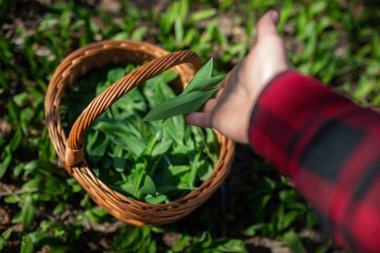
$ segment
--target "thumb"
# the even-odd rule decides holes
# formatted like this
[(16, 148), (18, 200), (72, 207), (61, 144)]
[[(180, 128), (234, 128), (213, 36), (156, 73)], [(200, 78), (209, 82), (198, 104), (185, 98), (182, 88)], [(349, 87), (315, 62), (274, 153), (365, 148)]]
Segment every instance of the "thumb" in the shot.
[(256, 32), (257, 30), (257, 39), (259, 40), (264, 37), (268, 35), (277, 35), (277, 29), (276, 27), (279, 21), (280, 17), (278, 12), (274, 10), (268, 12), (258, 21)]

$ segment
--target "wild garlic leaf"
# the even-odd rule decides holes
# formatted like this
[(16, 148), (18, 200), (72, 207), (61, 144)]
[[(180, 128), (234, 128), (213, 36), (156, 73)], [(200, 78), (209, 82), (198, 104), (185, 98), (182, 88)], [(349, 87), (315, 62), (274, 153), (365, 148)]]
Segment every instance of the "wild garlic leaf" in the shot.
[(89, 155), (90, 155), (91, 161), (95, 163), (99, 161), (104, 154), (105, 154), (107, 149), (110, 142), (110, 140), (109, 136), (99, 131), (93, 131), (95, 132), (90, 132), (87, 137), (88, 143), (87, 141), (86, 150)]
[(21, 212), (22, 223), (25, 230), (28, 230), (32, 224), (36, 215), (36, 209), (34, 205), (33, 206), (33, 201), (31, 197), (32, 196), (28, 196), (25, 201)]
[(163, 195), (159, 195), (155, 197), (154, 197), (147, 195), (149, 196), (145, 198), (145, 201), (150, 204), (158, 204), (163, 202), (167, 200), (167, 196)]
[(213, 77), (201, 81), (193, 90), (193, 91), (198, 90), (202, 90), (204, 91), (209, 90), (213, 88), (225, 78), (225, 75), (221, 75)]
[(139, 190), (144, 182), (143, 181), (145, 178), (146, 172), (145, 174), (146, 169), (146, 165), (144, 161), (139, 160), (135, 161), (134, 167), (132, 169), (130, 176), (127, 177), (133, 182), (134, 189), (134, 194), (137, 198), (138, 197), (141, 195), (141, 191)]
[(183, 115), (180, 115), (169, 118), (163, 122), (162, 121), (163, 126), (163, 130), (166, 135), (171, 137), (178, 145), (183, 145), (184, 143), (183, 142), (185, 134), (185, 121)]
[(107, 75), (107, 79), (111, 84), (119, 80), (123, 77), (125, 76), (125, 70), (122, 68), (115, 68), (117, 69), (113, 69), (109, 71)]
[(103, 121), (99, 121), (94, 128), (95, 130), (100, 131), (107, 135), (111, 137), (113, 142), (123, 146), (128, 152), (130, 152), (137, 157), (139, 157), (142, 153), (146, 147), (146, 143), (139, 139), (126, 128), (116, 124)]
[(141, 193), (153, 195), (153, 196), (156, 195), (156, 187), (154, 182), (150, 176), (146, 174), (142, 185), (140, 189), (139, 190)]
[(175, 72), (170, 70), (166, 70), (168, 71), (165, 71), (160, 75), (162, 79), (165, 83), (169, 83), (175, 79), (179, 76), (178, 73)]
[(205, 80), (210, 79), (212, 74), (213, 66), (213, 58), (211, 58), (206, 64), (202, 66), (190, 81), (182, 93), (182, 94), (186, 94), (194, 90), (198, 90), (199, 85)]
[(149, 154), (153, 157), (156, 157), (162, 155), (166, 153), (172, 145), (173, 144), (173, 140), (162, 140), (156, 145), (154, 147), (151, 153)]
[(134, 186), (133, 181), (129, 180), (124, 180), (122, 181), (116, 182), (111, 185), (118, 190), (123, 192), (126, 193), (130, 194), (131, 196), (135, 196)]
[(195, 91), (185, 94), (181, 94), (174, 98), (170, 99), (159, 105), (148, 113), (143, 119), (147, 121), (152, 121), (161, 120), (181, 114), (185, 114), (196, 111), (218, 90), (221, 88), (216, 86), (215, 88), (205, 91)]
[(216, 85), (224, 79), (225, 75), (220, 75), (215, 77), (211, 77), (213, 66), (213, 59), (211, 58), (195, 75), (180, 95), (172, 99), (166, 101), (159, 105), (153, 109), (145, 116), (144, 120), (148, 121), (152, 121), (169, 118), (180, 114), (184, 114), (188, 113), (193, 112), (199, 109), (219, 88), (216, 88)]

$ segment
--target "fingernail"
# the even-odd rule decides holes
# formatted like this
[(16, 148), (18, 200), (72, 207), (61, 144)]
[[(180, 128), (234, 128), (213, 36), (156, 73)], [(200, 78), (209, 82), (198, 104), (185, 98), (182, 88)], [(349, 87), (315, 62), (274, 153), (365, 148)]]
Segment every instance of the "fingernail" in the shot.
[(270, 14), (272, 20), (276, 25), (279, 21), (279, 15), (278, 11), (274, 10), (272, 10)]

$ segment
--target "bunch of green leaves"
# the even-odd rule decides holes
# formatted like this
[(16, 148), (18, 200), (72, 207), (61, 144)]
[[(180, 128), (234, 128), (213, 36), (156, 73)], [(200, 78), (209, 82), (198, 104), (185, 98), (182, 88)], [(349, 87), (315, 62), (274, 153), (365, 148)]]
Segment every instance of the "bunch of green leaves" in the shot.
[(212, 57), (195, 75), (188, 84), (180, 95), (177, 96), (168, 100), (154, 108), (144, 117), (144, 120), (150, 121), (161, 120), (178, 115), (185, 114), (197, 111), (201, 106), (222, 87), (216, 85), (224, 79), (224, 75), (212, 77), (213, 63)]
[[(167, 71), (143, 84), (129, 92), (113, 105), (97, 120), (93, 123), (85, 137), (87, 158), (95, 174), (109, 186), (128, 196), (151, 203), (167, 202), (183, 196), (194, 189), (211, 174), (213, 168), (218, 158), (218, 145), (215, 133), (210, 129), (203, 129), (192, 126), (187, 126), (182, 115), (170, 118), (163, 122), (147, 122), (142, 119), (146, 112), (156, 107), (163, 102), (176, 96), (168, 83), (177, 78), (177, 74)], [(81, 80), (78, 86), (68, 95), (62, 113), (68, 128), (91, 99), (134, 68), (133, 64), (124, 68), (115, 68), (108, 71), (106, 81), (104, 81), (104, 72), (97, 72)], [(202, 82), (193, 83), (192, 85), (202, 84)], [(207, 72), (210, 66), (209, 62)]]

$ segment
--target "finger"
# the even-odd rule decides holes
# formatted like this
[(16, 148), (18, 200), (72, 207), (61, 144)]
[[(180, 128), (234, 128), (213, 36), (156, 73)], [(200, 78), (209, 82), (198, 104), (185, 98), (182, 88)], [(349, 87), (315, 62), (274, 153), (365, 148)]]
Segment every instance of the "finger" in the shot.
[(276, 27), (280, 19), (279, 12), (275, 10), (274, 10), (267, 12), (259, 21), (256, 26), (256, 32), (252, 43), (252, 47), (256, 44), (259, 37), (262, 37), (269, 34), (277, 34), (277, 30)]
[(201, 111), (205, 112), (209, 112), (213, 110), (217, 102), (217, 100), (218, 99), (212, 98), (210, 99), (209, 99), (203, 107), (203, 110)]
[(224, 88), (221, 89), (215, 93), (214, 97), (215, 99), (219, 99), (221, 96), (223, 92)]
[(196, 112), (186, 115), (185, 118), (186, 122), (190, 124), (202, 127), (211, 127), (211, 114), (208, 112)]
[(276, 27), (279, 21), (279, 14), (277, 11), (273, 10), (268, 12), (267, 12), (259, 21), (257, 25), (257, 36), (258, 40), (261, 40), (259, 39), (268, 35), (277, 35), (277, 27)]

